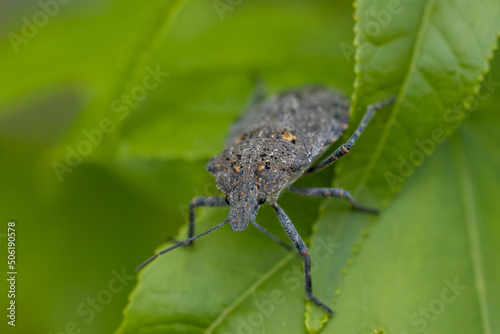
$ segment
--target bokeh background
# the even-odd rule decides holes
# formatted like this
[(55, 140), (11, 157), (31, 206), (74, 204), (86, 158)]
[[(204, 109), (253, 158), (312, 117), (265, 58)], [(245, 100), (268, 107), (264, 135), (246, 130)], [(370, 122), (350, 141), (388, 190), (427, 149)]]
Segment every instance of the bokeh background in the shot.
[[(253, 89), (255, 75), (263, 78), (272, 92), (307, 83), (323, 83), (352, 95), (355, 74), (353, 5), (350, 1), (247, 1), (218, 10), (212, 1), (156, 1), (141, 3), (132, 1), (86, 0), (63, 3), (48, 1), (45, 9), (36, 1), (0, 0), (0, 244), (5, 255), (7, 221), (15, 221), (17, 233), (17, 327), (6, 326), (5, 316), (0, 326), (2, 333), (112, 333), (120, 326), (128, 296), (136, 283), (134, 269), (170, 236), (175, 236), (186, 221), (188, 204), (193, 196), (219, 195), (212, 178), (204, 169), (205, 162), (222, 148), (226, 131), (231, 122), (245, 106)], [(498, 199), (498, 178), (487, 178), (498, 174), (499, 160), (490, 156), (499, 149), (493, 139), (484, 148), (490, 168), (483, 172), (490, 185), (476, 188), (491, 190), (485, 206), (477, 209), (482, 214), (480, 222), (498, 220), (500, 216), (491, 203)], [(301, 200), (286, 194), (283, 203), (301, 223), (299, 227), (307, 237), (311, 234), (321, 200), (313, 199)], [(500, 99), (496, 87), (490, 99), (481, 104), (484, 119), (471, 117), (462, 138), (465, 142), (481, 128), (478, 124), (499, 125), (496, 104)], [(54, 170), (68, 163), (68, 154), (88, 139), (84, 134), (100, 128), (103, 119), (110, 119), (113, 130), (93, 138), (98, 142), (82, 149), (90, 153), (73, 160), (74, 165), (60, 174)], [(443, 149), (431, 166), (424, 162), (425, 173), (446, 174), (447, 150)], [(332, 183), (333, 169), (309, 178), (302, 184), (319, 186)], [(486, 278), (486, 286), (497, 277), (497, 263), (489, 262), (498, 246), (491, 246), (482, 261), (494, 267)], [(395, 211), (415, 216), (426, 209), (426, 201), (416, 202), (420, 206), (410, 207), (406, 201)], [(147, 74), (162, 72), (154, 88), (139, 89)], [(490, 315), (498, 313), (498, 302), (487, 300)], [(492, 73), (494, 83), (500, 76), (500, 67), (494, 59)], [(490, 230), (489, 246), (498, 241), (499, 229)], [(122, 96), (136, 92), (140, 98), (127, 103)], [(3, 308), (7, 287), (3, 279), (0, 292)], [(411, 185), (416, 187), (427, 178), (420, 174)], [(423, 197), (406, 189), (399, 196)], [(264, 220), (272, 220), (272, 212), (263, 210)], [(25, 19), (39, 24), (31, 29)], [(23, 37), (13, 42), (11, 32)], [(436, 224), (450, 216), (436, 217)], [(456, 320), (456, 314), (452, 315), (443, 322)], [(369, 193), (365, 200), (377, 203)], [(40, 10), (49, 13), (45, 22)], [(472, 139), (466, 153), (475, 147)], [(417, 326), (407, 332), (422, 332)], [(238, 242), (245, 242), (245, 236), (238, 236)], [(440, 232), (444, 244), (447, 233)]]

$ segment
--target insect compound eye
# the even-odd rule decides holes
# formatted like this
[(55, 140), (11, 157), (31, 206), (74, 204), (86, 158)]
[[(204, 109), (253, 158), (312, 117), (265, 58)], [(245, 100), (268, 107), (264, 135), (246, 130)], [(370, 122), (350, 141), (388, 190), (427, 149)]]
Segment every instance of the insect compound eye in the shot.
[(261, 205), (265, 203), (267, 199), (267, 197), (263, 194), (262, 193), (257, 196), (257, 201), (259, 205)]
[(229, 206), (230, 204), (227, 194), (225, 197), (225, 201)]

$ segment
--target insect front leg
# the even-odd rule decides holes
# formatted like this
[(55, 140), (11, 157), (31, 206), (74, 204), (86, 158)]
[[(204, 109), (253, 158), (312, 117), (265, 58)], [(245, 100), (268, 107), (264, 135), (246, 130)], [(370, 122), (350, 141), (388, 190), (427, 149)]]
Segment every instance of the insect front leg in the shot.
[(323, 303), (318, 300), (313, 294), (312, 288), (311, 269), (311, 259), (307, 247), (289, 218), (283, 210), (279, 205), (275, 203), (270, 205), (273, 207), (277, 214), (281, 224), (290, 240), (291, 240), (297, 250), (302, 257), (304, 262), (304, 266), (305, 288), (306, 298), (312, 301), (317, 305), (323, 308), (328, 312), (329, 316), (332, 316), (333, 312), (330, 308)]
[[(189, 207), (189, 219), (188, 234), (188, 238), (194, 237), (195, 233), (195, 208), (204, 206), (209, 207), (220, 207), (229, 205), (226, 202), (225, 197), (196, 197), (191, 200)], [(194, 241), (192, 241), (187, 245), (192, 245)]]
[(354, 133), (345, 144), (342, 145), (333, 152), (332, 154), (316, 165), (309, 168), (306, 173), (314, 172), (322, 169), (328, 166), (349, 152), (356, 141), (377, 110), (378, 110), (388, 105), (393, 103), (395, 101), (395, 97), (392, 97), (382, 102), (371, 105), (369, 105), (361, 122)]
[(329, 197), (344, 198), (348, 199), (354, 209), (358, 211), (372, 213), (377, 214), (379, 213), (378, 209), (368, 207), (358, 204), (357, 200), (346, 190), (342, 188), (298, 188), (289, 186), (288, 189), (293, 192), (299, 194), (306, 196), (313, 197)]

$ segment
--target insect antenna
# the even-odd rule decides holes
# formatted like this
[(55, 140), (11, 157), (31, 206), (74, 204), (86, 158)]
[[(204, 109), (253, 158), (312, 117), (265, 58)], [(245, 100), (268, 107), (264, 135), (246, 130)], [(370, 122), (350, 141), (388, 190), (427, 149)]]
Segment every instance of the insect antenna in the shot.
[(186, 245), (198, 238), (210, 233), (227, 223), (230, 220), (226, 219), (221, 223), (206, 231), (200, 234), (187, 239), (176, 244), (159, 252), (144, 262), (134, 270), (138, 271), (143, 268), (154, 260), (159, 256), (172, 250), (180, 246)]

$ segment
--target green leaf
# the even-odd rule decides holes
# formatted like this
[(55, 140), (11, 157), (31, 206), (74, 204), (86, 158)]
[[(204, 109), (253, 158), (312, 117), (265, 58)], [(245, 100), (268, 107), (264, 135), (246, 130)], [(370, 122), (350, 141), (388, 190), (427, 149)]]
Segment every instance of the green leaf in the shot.
[[(496, 287), (500, 274), (496, 259), (499, 250), (500, 230), (497, 201), (500, 196), (500, 151), (498, 147), (500, 136), (497, 130), (500, 123), (496, 108), (500, 100), (497, 96), (481, 103), (481, 107), (471, 115), (457, 133), (442, 145), (437, 150), (408, 181), (383, 213), (371, 232), (344, 281), (341, 297), (336, 304), (337, 314), (334, 320), (327, 324), (323, 333), (367, 332), (375, 329), (385, 329), (385, 333), (494, 333), (499, 324), (500, 295)], [(496, 66), (495, 77), (500, 77), (500, 66)]]
[[(380, 217), (370, 232), (358, 237), (357, 233), (352, 234), (351, 240), (359, 239), (357, 250), (345, 249), (352, 241), (335, 240), (334, 244), (326, 235), (311, 251), (316, 268), (313, 273), (313, 283), (321, 281), (318, 271), (333, 259), (347, 257), (352, 259), (349, 264), (340, 262), (338, 267), (346, 269), (341, 277), (341, 296), (335, 304), (336, 314), (326, 325), (323, 333), (370, 333), (375, 330), (381, 333), (465, 333), (478, 332), (491, 333), (499, 324), (496, 315), (500, 307), (500, 294), (495, 287), (500, 275), (500, 269), (496, 262), (500, 232), (496, 202), (500, 195), (500, 151), (498, 147), (500, 122), (495, 107), (500, 101), (498, 94), (492, 99), (491, 95), (481, 102), (480, 109), (471, 113), (465, 124), (418, 169)], [(124, 320), (117, 333), (281, 333), (304, 333), (303, 317), (304, 299), (301, 260), (289, 254), (254, 229), (238, 234), (223, 228), (199, 240), (193, 249), (179, 249), (156, 260), (139, 275), (139, 283), (131, 296)], [(304, 225), (313, 221), (318, 202), (312, 203), (297, 196), (286, 194), (281, 201), (305, 236), (309, 235)], [(337, 214), (332, 226), (348, 216), (353, 225), (364, 224), (365, 214), (350, 212), (346, 203), (336, 200), (325, 208), (336, 207)], [(226, 209), (205, 209), (197, 224), (200, 231), (213, 226), (225, 218)], [(275, 233), (283, 237), (273, 213), (265, 207), (258, 220)], [(500, 62), (496, 63), (494, 77), (500, 77)], [(292, 209), (298, 206), (305, 209), (300, 215)], [(320, 285), (314, 284), (316, 294), (321, 295)], [(325, 180), (317, 175), (316, 183)]]
[[(357, 75), (352, 108), (356, 116), (351, 124), (357, 124), (361, 118), (367, 105), (393, 94), (397, 97), (394, 107), (379, 113), (361, 140), (355, 154), (339, 167), (339, 176), (343, 185), (358, 193), (364, 188), (383, 202), (391, 197), (409, 175), (401, 173), (399, 156), (409, 161), (413, 168), (424, 160), (412, 154), (416, 149), (429, 156), (442, 139), (440, 133), (444, 130), (448, 136), (460, 125), (463, 109), (472, 105), (484, 75), (489, 69), (488, 63), (492, 56), (500, 26), (500, 3), (485, 0), (473, 3), (465, 0), (449, 2), (426, 0), (398, 4), (397, 0), (376, 2), (360, 0), (356, 5), (355, 43), (357, 47), (355, 71)], [(434, 140), (433, 145), (422, 150), (422, 143), (427, 139)]]
[[(401, 3), (393, 1), (372, 2), (360, 1), (356, 3), (356, 34), (355, 43), (358, 47), (356, 58), (356, 78), (352, 109), (356, 113), (350, 126), (358, 124), (367, 105), (381, 100), (393, 94), (398, 98), (393, 107), (379, 111), (349, 155), (338, 164), (335, 184), (348, 190), (361, 202), (384, 208), (404, 182), (447, 136), (459, 127), (468, 107), (476, 108), (481, 99), (475, 96), (484, 74), (489, 68), (488, 64), (500, 27), (500, 4), (487, 1), (472, 3), (465, 1), (444, 2), (432, 1), (416, 1)], [(317, 295), (321, 300), (338, 302), (341, 298), (347, 267), (357, 258), (356, 254), (366, 241), (363, 236), (375, 221), (374, 217), (348, 214), (332, 201), (326, 201), (323, 215), (316, 224), (311, 249), (315, 247), (316, 239), (330, 234), (340, 245), (337, 256), (332, 257), (317, 270), (315, 285)], [(311, 333), (318, 332), (326, 321), (325, 316), (308, 307), (306, 325)], [(491, 89), (491, 76), (486, 78), (487, 89)]]

